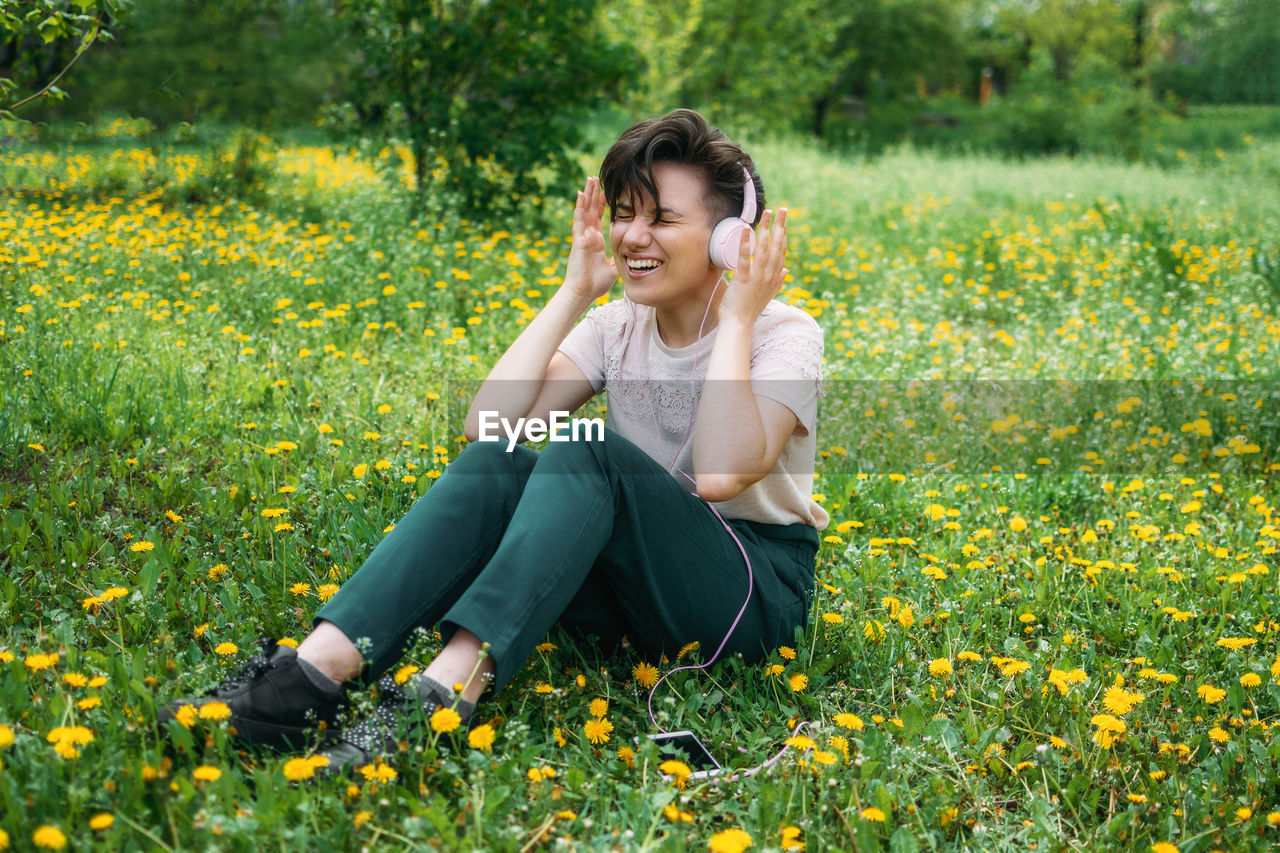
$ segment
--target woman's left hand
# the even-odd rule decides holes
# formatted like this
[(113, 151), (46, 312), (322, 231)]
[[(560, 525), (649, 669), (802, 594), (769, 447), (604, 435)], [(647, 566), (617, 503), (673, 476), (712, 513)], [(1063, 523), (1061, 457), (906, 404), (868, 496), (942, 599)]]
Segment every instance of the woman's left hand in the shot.
[(750, 236), (745, 233), (739, 250), (738, 268), (732, 275), (719, 309), (720, 321), (736, 320), (750, 326), (778, 293), (788, 272), (784, 265), (787, 246), (786, 223), (787, 208), (780, 208), (775, 218), (770, 210), (764, 212), (756, 232), (756, 250), (754, 258), (751, 253)]

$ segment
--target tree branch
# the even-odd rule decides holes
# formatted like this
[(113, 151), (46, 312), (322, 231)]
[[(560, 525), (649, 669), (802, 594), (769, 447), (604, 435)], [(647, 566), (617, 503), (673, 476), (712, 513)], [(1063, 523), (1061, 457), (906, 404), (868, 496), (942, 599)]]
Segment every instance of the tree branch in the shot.
[(63, 77), (96, 39), (100, 32), (103, 13), (100, 12), (75, 54), (64, 68), (40, 90), (11, 106), (8, 110), (13, 111), (42, 96), (55, 86), (58, 81)]

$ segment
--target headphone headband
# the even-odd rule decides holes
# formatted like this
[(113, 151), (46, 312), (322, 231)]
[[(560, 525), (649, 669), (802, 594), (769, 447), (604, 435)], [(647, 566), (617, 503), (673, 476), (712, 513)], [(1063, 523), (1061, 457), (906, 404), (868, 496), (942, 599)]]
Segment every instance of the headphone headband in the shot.
[(749, 170), (744, 165), (743, 169), (746, 179), (744, 187), (744, 201), (742, 213), (740, 218), (750, 225), (754, 221), (757, 211), (756, 193), (753, 179)]

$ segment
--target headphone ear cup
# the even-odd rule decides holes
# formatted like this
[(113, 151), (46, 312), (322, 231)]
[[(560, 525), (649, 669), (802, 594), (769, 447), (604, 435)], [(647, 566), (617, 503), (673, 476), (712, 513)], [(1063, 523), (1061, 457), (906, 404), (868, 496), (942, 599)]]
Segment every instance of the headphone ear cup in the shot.
[(746, 233), (750, 242), (750, 251), (754, 251), (755, 241), (754, 232), (748, 223), (737, 217), (722, 219), (713, 230), (709, 244), (709, 254), (712, 264), (719, 269), (731, 271), (737, 270), (742, 234)]

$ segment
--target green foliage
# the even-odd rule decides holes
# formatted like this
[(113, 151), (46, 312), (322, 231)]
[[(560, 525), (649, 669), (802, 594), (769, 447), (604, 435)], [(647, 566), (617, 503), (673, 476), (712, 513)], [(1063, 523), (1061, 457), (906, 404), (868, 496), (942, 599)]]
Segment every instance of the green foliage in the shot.
[(629, 70), (628, 53), (606, 36), (590, 0), (561, 0), (532, 4), (514, 0), (462, 0), (376, 0), (344, 3), (340, 12), (360, 53), (351, 92), (353, 112), (360, 127), (407, 139), (412, 149), (415, 191), (421, 201), (428, 195), (453, 195), (464, 214), (512, 210), (528, 201), (536, 210), (546, 190), (561, 192), (580, 179), (581, 169), (570, 153), (583, 137), (579, 125), (590, 110), (616, 95)]
[(789, 131), (809, 124), (813, 102), (829, 88), (843, 56), (835, 38), (839, 28), (830, 18), (830, 4), (809, 0), (785, 4), (752, 2), (748, 0), (702, 0), (696, 25), (678, 57), (683, 70), (678, 91), (681, 103), (701, 105), (721, 124), (740, 133), (747, 130)]
[[(66, 94), (56, 85), (70, 67), (99, 39), (111, 39), (109, 24), (130, 6), (131, 0), (8, 0), (0, 6), (0, 122), (11, 123), (16, 121), (13, 110), (44, 98), (56, 100)], [(22, 97), (24, 88), (33, 90)]]
[(617, 33), (619, 43), (630, 47), (640, 65), (634, 87), (627, 90), (625, 103), (618, 105), (626, 110), (633, 120), (663, 113), (685, 104), (683, 93), (692, 80), (701, 74), (703, 70), (688, 61), (703, 30), (704, 0), (692, 0), (686, 3), (655, 3), (650, 0), (619, 0), (610, 5), (606, 18), (611, 29)]
[[(766, 131), (799, 130), (840, 137), (847, 112), (884, 107), (888, 113), (901, 98), (914, 96), (920, 85), (949, 86), (956, 82), (962, 55), (953, 5), (939, 0), (847, 0), (843, 2), (755, 3), (744, 0), (705, 0), (698, 7), (692, 33), (677, 44), (664, 42), (664, 27), (650, 34), (662, 56), (649, 70), (650, 88), (678, 93), (683, 103), (703, 106), (724, 125), (739, 130)], [(679, 71), (673, 79), (666, 71), (671, 49), (680, 51)]]
[(1163, 48), (1152, 69), (1152, 83), (1159, 90), (1193, 102), (1221, 104), (1234, 103), (1280, 103), (1280, 0), (1235, 0), (1235, 2), (1199, 3), (1180, 2), (1172, 4), (1165, 23)]
[(139, 0), (120, 18), (118, 42), (91, 56), (69, 76), (68, 89), (75, 99), (56, 116), (89, 119), (106, 110), (147, 118), (161, 128), (180, 123), (233, 122), (263, 127), (311, 123), (321, 104), (337, 95), (350, 51), (341, 44), (342, 31), (323, 0), (301, 0), (285, 4), (263, 0), (192, 0), (180, 4), (164, 0)]
[(1102, 153), (1133, 158), (1141, 152), (1144, 133), (1148, 132), (1160, 109), (1144, 90), (1133, 87), (1122, 73), (1100, 62), (1085, 60), (1071, 82), (1057, 78), (1057, 61), (1039, 53), (1040, 61), (1036, 61), (1020, 80), (1020, 84), (1006, 97), (998, 97), (981, 116), (982, 126), (978, 132), (986, 137), (981, 146), (1021, 155), (1057, 152), (1068, 153)]
[(1016, 4), (1003, 6), (998, 17), (1001, 27), (1048, 57), (1053, 79), (1062, 82), (1071, 80), (1076, 76), (1077, 66), (1083, 61), (1118, 68), (1130, 66), (1135, 33), (1125, 13), (1124, 4), (1113, 0), (1042, 0), (1026, 6)]

